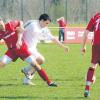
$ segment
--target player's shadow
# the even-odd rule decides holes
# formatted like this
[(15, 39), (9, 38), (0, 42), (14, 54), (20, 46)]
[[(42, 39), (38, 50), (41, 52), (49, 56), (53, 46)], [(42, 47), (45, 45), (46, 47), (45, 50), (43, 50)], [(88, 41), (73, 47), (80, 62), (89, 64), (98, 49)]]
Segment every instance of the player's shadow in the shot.
[[(35, 100), (33, 99), (41, 100), (45, 100), (47, 98), (43, 97), (39, 97), (35, 96), (37, 97), (33, 96), (0, 96), (0, 99), (6, 100), (10, 99), (11, 100), (17, 100), (15, 99), (21, 100), (25, 99), (29, 100), (30, 99)], [(51, 100), (59, 100), (57, 99), (62, 100), (81, 100), (79, 99), (84, 100), (87, 98), (81, 97), (47, 97)]]
[(86, 100), (86, 98), (84, 97), (79, 96), (81, 97), (67, 97), (66, 100)]
[(45, 97), (33, 96), (0, 96), (0, 100), (2, 99), (3, 100), (9, 100), (7, 99), (12, 100), (35, 100), (33, 99), (38, 100), (46, 100)]
[(87, 98), (81, 97), (69, 97), (65, 96), (67, 97), (49, 97), (50, 100), (58, 100), (56, 99), (63, 100), (85, 100)]
[(3, 100), (9, 100), (7, 99), (13, 100), (17, 99), (20, 100), (27, 99), (27, 100), (32, 98), (35, 99), (33, 97), (29, 96), (0, 96), (0, 100), (2, 99)]
[(82, 77), (69, 77), (71, 78), (62, 79), (58, 78), (60, 79), (54, 79), (52, 80), (59, 81), (77, 81), (85, 79)]
[[(3, 79), (1, 84), (0, 82), (0, 87), (5, 87), (14, 86), (18, 86), (18, 83), (15, 82), (16, 81), (19, 79), (10, 79), (6, 80), (8, 79), (4, 79)], [(13, 82), (11, 83), (12, 82), (8, 83), (8, 81), (14, 81), (14, 83)], [(0, 80), (1, 82), (1, 78)], [(7, 83), (6, 84), (6, 82), (7, 82)]]
[(0, 87), (5, 87), (14, 86), (18, 86), (18, 84), (0, 84)]

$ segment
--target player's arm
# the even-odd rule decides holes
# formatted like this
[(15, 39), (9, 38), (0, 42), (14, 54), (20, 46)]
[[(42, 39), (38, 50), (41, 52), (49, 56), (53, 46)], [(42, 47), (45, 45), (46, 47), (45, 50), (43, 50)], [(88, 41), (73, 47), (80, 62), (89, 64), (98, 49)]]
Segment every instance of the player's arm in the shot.
[(52, 35), (49, 29), (45, 29), (46, 31), (45, 36), (46, 34), (47, 39), (50, 40), (65, 50), (65, 52), (68, 52), (69, 51), (69, 47), (68, 46), (64, 46), (61, 42)]
[(85, 31), (83, 35), (83, 39), (82, 44), (81, 53), (84, 54), (86, 50), (86, 46), (87, 36), (89, 32), (93, 32), (94, 26), (94, 17), (92, 17), (89, 22)]
[(19, 25), (20, 26), (16, 27), (16, 29), (18, 37), (18, 39), (16, 45), (19, 50), (20, 48), (20, 47), (22, 44), (22, 39), (24, 31), (23, 22), (21, 21), (20, 20)]
[(69, 51), (69, 47), (68, 46), (64, 46), (60, 41), (55, 38), (52, 38), (52, 41), (56, 44), (62, 48), (67, 52)]
[(86, 50), (86, 46), (87, 36), (89, 32), (89, 30), (85, 30), (84, 34), (83, 35), (83, 39), (82, 44), (81, 53), (84, 54)]

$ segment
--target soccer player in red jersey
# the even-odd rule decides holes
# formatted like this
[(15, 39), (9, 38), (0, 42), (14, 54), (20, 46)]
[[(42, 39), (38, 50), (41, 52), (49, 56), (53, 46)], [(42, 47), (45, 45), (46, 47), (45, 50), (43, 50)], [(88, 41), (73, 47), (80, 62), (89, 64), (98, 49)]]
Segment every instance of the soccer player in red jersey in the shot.
[(82, 45), (82, 49), (81, 50), (82, 54), (84, 54), (86, 50), (86, 44), (87, 36), (89, 32), (94, 32), (94, 36), (92, 46), (92, 51), (91, 64), (87, 72), (86, 83), (85, 89), (84, 96), (87, 97), (90, 95), (90, 88), (91, 84), (95, 81), (94, 77), (95, 79), (95, 71), (98, 63), (99, 65), (100, 63), (100, 12), (99, 12), (91, 18), (84, 33), (84, 36)]
[(12, 61), (16, 61), (18, 57), (19, 58), (20, 58), (25, 61), (29, 63), (35, 68), (42, 79), (47, 82), (48, 86), (57, 86), (57, 84), (51, 81), (48, 77), (45, 72), (41, 67), (36, 61), (32, 55), (28, 50), (27, 46), (23, 40), (22, 39), (23, 34), (24, 32), (23, 33), (24, 30), (22, 21), (12, 21), (12, 20), (5, 24), (4, 23), (1, 19), (0, 21), (0, 39), (3, 39), (4, 40), (6, 45), (7, 45), (8, 49), (5, 54), (0, 61), (0, 68), (4, 66)]
[(67, 24), (64, 18), (65, 17), (62, 17), (58, 19), (57, 20), (59, 27), (59, 41), (64, 42), (64, 38), (65, 28)]

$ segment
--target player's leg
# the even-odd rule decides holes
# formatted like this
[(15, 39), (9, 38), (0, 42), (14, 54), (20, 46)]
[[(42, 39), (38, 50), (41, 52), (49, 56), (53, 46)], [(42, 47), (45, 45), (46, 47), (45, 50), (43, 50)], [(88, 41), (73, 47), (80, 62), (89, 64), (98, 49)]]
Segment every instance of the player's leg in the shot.
[(31, 64), (33, 68), (34, 67), (36, 69), (41, 78), (45, 81), (46, 81), (49, 86), (57, 86), (57, 84), (56, 84), (49, 79), (46, 73), (42, 67), (41, 69), (41, 67), (37, 62), (36, 60), (32, 59), (32, 56), (29, 57), (28, 56), (25, 60)]
[(59, 29), (59, 41), (61, 41), (61, 29)]
[(6, 54), (1, 57), (0, 58), (0, 69), (4, 67), (8, 62), (9, 64), (9, 58)]
[(91, 85), (94, 81), (94, 79), (93, 79), (95, 75), (95, 72), (97, 64), (91, 64), (91, 68), (90, 66), (87, 72), (86, 80), (86, 84), (85, 89), (84, 96), (87, 97), (90, 95), (90, 89)]
[[(39, 65), (42, 65), (44, 62), (44, 57), (42, 55), (38, 55), (38, 57), (37, 55), (35, 59)], [(31, 73), (31, 75), (35, 74), (35, 70), (36, 72), (35, 68), (33, 71), (33, 67), (32, 69), (31, 65), (27, 66), (29, 67), (25, 67), (26, 71), (30, 73)]]
[[(25, 76), (23, 80), (23, 84), (28, 85), (36, 85), (31, 81), (34, 77), (36, 72), (35, 68), (34, 68), (30, 65), (27, 66), (21, 69), (23, 70), (21, 70), (25, 75)], [(43, 64), (44, 60), (44, 58), (42, 57), (38, 57), (36, 60), (40, 65)]]
[(17, 53), (19, 53), (19, 57), (25, 61), (32, 65), (32, 67), (34, 67), (42, 79), (44, 79), (44, 81), (46, 81), (49, 86), (57, 86), (57, 84), (56, 84), (49, 79), (43, 68), (41, 68), (41, 67), (38, 63), (34, 58), (32, 54), (33, 53), (31, 53), (27, 50), (27, 46), (26, 49), (24, 45), (24, 49), (22, 48), (21, 47), (20, 52)]
[(1, 68), (8, 64), (14, 60), (18, 59), (17, 58), (16, 54), (14, 53), (12, 49), (10, 50), (8, 50), (0, 59), (0, 68)]
[(63, 29), (62, 37), (63, 39), (63, 43), (65, 39), (63, 38), (65, 38), (64, 33), (65, 35), (64, 31), (65, 33), (65, 29)]
[[(51, 86), (57, 87), (57, 84), (51, 81), (47, 75), (44, 69), (42, 68), (41, 67), (36, 61), (33, 61), (32, 66), (33, 64), (33, 68), (34, 66), (35, 68), (42, 79), (47, 82), (48, 85)], [(34, 65), (35, 63), (35, 66)]]
[(62, 38), (62, 42), (64, 42), (64, 29), (61, 29)]
[(9, 49), (5, 54), (6, 55), (3, 55), (0, 59), (0, 68), (4, 67), (6, 65), (12, 61), (13, 60), (13, 56), (11, 51), (10, 53)]
[[(36, 85), (34, 83), (32, 84), (31, 80), (33, 79), (36, 71), (31, 65), (29, 65), (27, 66), (21, 69), (23, 70), (21, 70), (25, 75), (25, 76), (23, 80), (23, 84), (28, 85)], [(39, 65), (40, 63), (40, 65), (44, 63), (44, 58), (36, 49), (36, 52), (35, 50), (33, 54), (34, 58), (34, 60), (35, 58), (38, 63)]]
[(0, 60), (0, 69), (4, 67), (6, 64), (1, 61), (3, 60)]
[[(35, 69), (33, 72), (33, 69), (30, 64), (21, 69), (27, 73), (28, 73), (32, 74), (30, 75), (35, 74)], [(40, 57), (36, 58), (36, 60), (38, 63), (40, 65), (44, 63), (44, 61), (43, 57)]]
[(95, 72), (97, 65), (100, 61), (100, 46), (98, 45), (92, 45), (92, 55), (91, 64), (91, 68), (90, 66), (87, 72), (87, 76), (86, 83), (84, 96), (87, 97), (88, 97), (90, 93), (89, 94), (90, 90), (90, 87), (93, 82), (93, 80)]

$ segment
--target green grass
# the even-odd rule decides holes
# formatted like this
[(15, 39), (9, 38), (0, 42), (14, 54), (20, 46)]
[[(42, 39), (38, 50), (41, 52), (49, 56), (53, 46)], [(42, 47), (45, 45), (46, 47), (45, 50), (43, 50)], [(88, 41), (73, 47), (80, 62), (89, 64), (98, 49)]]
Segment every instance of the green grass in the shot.
[[(19, 59), (15, 62), (13, 62), (8, 65), (3, 69), (0, 72), (0, 100), (99, 100), (100, 98), (99, 89), (100, 91), (100, 79), (99, 68), (97, 68), (97, 80), (95, 84), (92, 88), (91, 92), (91, 96), (87, 99), (83, 97), (84, 87), (85, 83), (84, 79), (88, 66), (89, 68), (90, 62), (90, 53), (91, 47), (89, 44), (87, 47), (87, 51), (84, 57), (80, 53), (80, 48), (81, 46), (77, 44), (71, 44), (69, 45), (70, 49), (69, 53), (66, 54), (63, 49), (53, 44), (40, 44), (38, 47), (40, 51), (44, 56), (46, 60), (45, 64), (41, 66), (46, 70), (46, 71), (48, 75), (53, 81), (57, 82), (59, 86), (55, 88), (51, 87), (48, 87), (46, 83), (42, 80), (40, 78), (37, 73), (34, 78), (33, 81), (36, 85), (37, 86), (25, 86), (22, 84), (22, 80), (24, 76), (20, 71), (22, 67), (26, 65), (27, 64)], [(0, 56), (6, 51), (4, 46), (2, 44), (0, 47)]]

